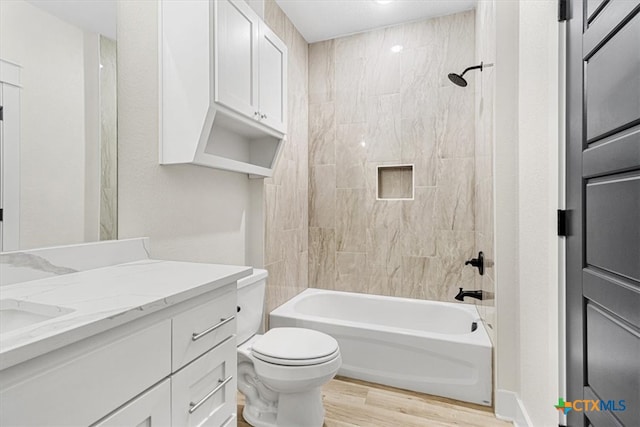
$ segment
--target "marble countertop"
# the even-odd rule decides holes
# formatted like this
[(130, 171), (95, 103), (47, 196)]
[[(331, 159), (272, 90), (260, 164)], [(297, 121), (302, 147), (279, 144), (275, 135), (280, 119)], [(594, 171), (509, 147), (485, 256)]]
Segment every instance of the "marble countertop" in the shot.
[(1, 370), (107, 330), (213, 290), (251, 274), (252, 267), (181, 262), (146, 259), (138, 261), (8, 285), (0, 287), (0, 302), (4, 309), (23, 306), (28, 312), (31, 306), (36, 314), (39, 309), (53, 310), (56, 317), (0, 334), (0, 366)]

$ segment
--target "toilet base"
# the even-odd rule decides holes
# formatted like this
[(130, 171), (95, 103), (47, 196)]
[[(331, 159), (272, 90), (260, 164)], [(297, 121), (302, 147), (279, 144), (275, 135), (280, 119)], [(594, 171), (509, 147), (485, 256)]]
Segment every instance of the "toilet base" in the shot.
[(261, 414), (257, 417), (254, 415), (255, 411), (249, 411), (245, 405), (243, 412), (243, 418), (250, 424), (255, 427), (322, 427), (325, 413), (322, 402), (321, 386), (301, 393), (295, 393), (289, 394), (283, 393), (279, 394), (277, 415), (271, 412)]

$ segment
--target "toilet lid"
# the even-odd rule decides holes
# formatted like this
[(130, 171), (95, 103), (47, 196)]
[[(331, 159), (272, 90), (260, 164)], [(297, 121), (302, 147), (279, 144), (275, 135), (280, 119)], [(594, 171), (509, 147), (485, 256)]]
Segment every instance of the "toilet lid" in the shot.
[(271, 329), (253, 344), (252, 351), (255, 357), (266, 362), (287, 365), (306, 365), (322, 363), (332, 359), (338, 355), (338, 344), (336, 340), (330, 336), (321, 332), (302, 328), (283, 328)]

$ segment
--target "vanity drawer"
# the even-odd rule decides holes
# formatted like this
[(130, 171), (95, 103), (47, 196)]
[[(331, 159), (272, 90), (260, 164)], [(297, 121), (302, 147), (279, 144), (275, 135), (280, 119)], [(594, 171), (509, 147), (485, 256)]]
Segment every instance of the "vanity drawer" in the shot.
[(219, 427), (225, 425), (234, 425), (232, 417), (236, 410), (237, 376), (236, 342), (235, 337), (232, 337), (182, 369), (171, 377), (172, 407), (172, 426), (210, 426)]
[(196, 307), (174, 317), (172, 323), (172, 367), (173, 373), (210, 349), (236, 333), (236, 321), (235, 317), (237, 308), (236, 299), (236, 286), (235, 282), (221, 289), (218, 296)]
[(42, 357), (31, 360), (11, 368), (11, 373), (1, 376), (2, 381), (0, 421), (1, 426), (43, 426), (50, 425), (71, 426), (90, 425), (132, 399), (170, 374), (170, 352), (171, 322), (167, 319), (152, 326), (129, 334), (79, 354), (67, 347)]
[(170, 409), (171, 395), (170, 380), (167, 379), (117, 410), (91, 427), (126, 427), (130, 426), (165, 427), (171, 427), (171, 418)]

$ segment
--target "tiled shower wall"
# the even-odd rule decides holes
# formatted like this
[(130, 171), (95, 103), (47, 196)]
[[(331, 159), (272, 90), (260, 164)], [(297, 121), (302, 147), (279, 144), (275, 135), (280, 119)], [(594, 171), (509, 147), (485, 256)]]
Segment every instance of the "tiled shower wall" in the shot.
[[(475, 289), (482, 289), (489, 298), (477, 302), (479, 313), (487, 325), (487, 331), (495, 344), (495, 301), (493, 297), (495, 292), (494, 245), (494, 201), (493, 192), (494, 104), (495, 66), (491, 66), (484, 69), (476, 87), (476, 154), (475, 173), (476, 225), (476, 252), (483, 251), (487, 262), (485, 274), (475, 276)], [(478, 57), (476, 62), (482, 61), (486, 64), (495, 64), (495, 34), (494, 1), (479, 1), (477, 5), (476, 26), (476, 46)]]
[(308, 90), (308, 44), (296, 29), (274, 0), (266, 0), (265, 5), (265, 22), (288, 46), (288, 99), (287, 136), (272, 178), (264, 180), (264, 203), (265, 231), (264, 264), (269, 273), (266, 297), (265, 314), (307, 288), (308, 268)]
[[(475, 62), (475, 12), (470, 11), (453, 15), (383, 29), (313, 44), (309, 48), (309, 286), (330, 289), (447, 301), (452, 301), (458, 287), (472, 288), (474, 283), (474, 270), (463, 265), (475, 253), (475, 148), (474, 73), (468, 73), (469, 87), (461, 88), (449, 83), (447, 73), (458, 73)], [(415, 200), (376, 200), (377, 165), (414, 164)]]

